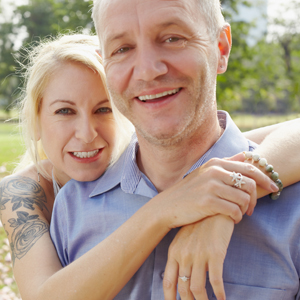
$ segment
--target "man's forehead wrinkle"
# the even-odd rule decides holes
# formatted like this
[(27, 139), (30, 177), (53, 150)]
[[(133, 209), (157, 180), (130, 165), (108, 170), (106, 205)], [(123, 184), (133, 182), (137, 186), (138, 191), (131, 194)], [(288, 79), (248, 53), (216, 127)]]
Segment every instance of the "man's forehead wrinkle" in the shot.
[[(182, 15), (185, 15), (194, 25), (197, 20), (197, 15), (195, 11), (196, 6), (194, 1), (186, 0), (160, 0), (159, 2), (166, 5), (157, 6), (157, 9), (160, 14), (166, 9), (166, 15), (161, 21), (157, 23), (158, 26), (163, 27), (167, 27), (173, 25), (177, 25), (182, 22), (181, 19)], [(154, 3), (148, 0), (141, 2), (143, 4), (150, 3), (151, 13), (155, 15), (156, 12)], [(140, 10), (145, 14), (148, 12), (145, 8)], [(168, 20), (168, 16), (172, 16), (172, 19)]]
[[(105, 47), (116, 40), (121, 39), (129, 35), (129, 33), (126, 27), (127, 21), (128, 20), (132, 21), (136, 16), (136, 11), (127, 9), (124, 3), (118, 0), (105, 0), (105, 5), (100, 8), (104, 10), (101, 11), (101, 23), (100, 34), (103, 41)], [(109, 25), (114, 24), (111, 26)]]

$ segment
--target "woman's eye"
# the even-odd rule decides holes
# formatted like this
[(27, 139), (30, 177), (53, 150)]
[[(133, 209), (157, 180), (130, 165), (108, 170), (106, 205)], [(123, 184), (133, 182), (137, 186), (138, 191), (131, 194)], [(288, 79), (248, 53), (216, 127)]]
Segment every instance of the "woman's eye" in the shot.
[(64, 115), (71, 114), (72, 113), (71, 109), (67, 108), (63, 108), (58, 110), (54, 113), (56, 114), (60, 114)]
[(166, 42), (169, 43), (173, 43), (178, 41), (181, 39), (178, 37), (171, 37), (167, 39)]
[(97, 112), (102, 113), (111, 113), (112, 111), (112, 109), (108, 107), (102, 107), (98, 109)]

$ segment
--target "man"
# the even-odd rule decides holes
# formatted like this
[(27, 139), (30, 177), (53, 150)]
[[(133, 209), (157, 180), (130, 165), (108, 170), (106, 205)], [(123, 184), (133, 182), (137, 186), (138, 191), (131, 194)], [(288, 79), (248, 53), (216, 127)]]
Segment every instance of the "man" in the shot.
[[(103, 61), (107, 77), (108, 88), (116, 106), (135, 125), (138, 142), (134, 139), (122, 159), (103, 176), (104, 183), (93, 184), (93, 189), (79, 183), (68, 185), (64, 193), (65, 197), (74, 187), (81, 187), (75, 191), (88, 189), (91, 197), (102, 201), (114, 193), (119, 197), (124, 192), (124, 199), (128, 200), (128, 192), (137, 201), (146, 197), (150, 198), (181, 181), (183, 177), (213, 157), (226, 157), (251, 148), (225, 112), (217, 113), (216, 94), (216, 76), (226, 71), (231, 45), (231, 34), (229, 25), (224, 22), (218, 1), (192, 0), (98, 0), (95, 4), (93, 13), (102, 51)], [(291, 188), (285, 190), (280, 200), (274, 203), (267, 197), (259, 202), (254, 215), (250, 218), (244, 217), (242, 222), (236, 226), (228, 251), (224, 267), (224, 277), (226, 296), (230, 299), (298, 299), (299, 288), (298, 231), (300, 216), (300, 207), (295, 196), (300, 192), (299, 184)], [(115, 299), (164, 299), (162, 282), (164, 277), (166, 294), (170, 298), (170, 294), (174, 295), (174, 286), (168, 291), (171, 280), (162, 274), (166, 261), (168, 248), (174, 236), (172, 230), (158, 245), (155, 250)], [(61, 260), (68, 263), (87, 251), (83, 245), (78, 246), (79, 240), (65, 240), (60, 235), (59, 230), (63, 225), (54, 212), (51, 231)], [(193, 295), (189, 292), (190, 285), (191, 269), (179, 269), (180, 280), (179, 284), (181, 299), (207, 299), (194, 282)], [(105, 201), (101, 209), (111, 214), (112, 222), (108, 217), (106, 221), (109, 227), (121, 217), (124, 223), (128, 217), (119, 212), (108, 210)], [(130, 172), (123, 171), (118, 180), (112, 180), (113, 175), (119, 174), (123, 164), (131, 168)], [(209, 300), (215, 298), (211, 286), (207, 283), (206, 289)], [(107, 236), (99, 226), (99, 242)], [(57, 201), (55, 211), (64, 201), (63, 196)], [(69, 236), (78, 235), (75, 229), (69, 228)], [(129, 202), (137, 211), (145, 202), (139, 205)], [(72, 215), (71, 210), (66, 214), (67, 218)], [(129, 160), (137, 163), (128, 164)], [(284, 198), (291, 198), (287, 203)], [(141, 180), (145, 186), (140, 186)], [(106, 217), (103, 211), (101, 217)], [(85, 210), (84, 204), (80, 209)]]

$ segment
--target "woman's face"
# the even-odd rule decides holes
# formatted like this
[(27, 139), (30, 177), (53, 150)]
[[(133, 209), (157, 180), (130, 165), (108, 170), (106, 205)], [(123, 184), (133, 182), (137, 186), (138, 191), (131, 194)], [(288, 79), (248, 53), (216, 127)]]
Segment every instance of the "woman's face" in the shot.
[(48, 158), (52, 163), (54, 167), (54, 173), (56, 177), (61, 184), (65, 184), (71, 178), (81, 181), (91, 181), (96, 179), (102, 175), (109, 163), (114, 145), (116, 125), (112, 112), (110, 103), (105, 92), (100, 75), (82, 64), (73, 62), (65, 62), (61, 66), (55, 73), (50, 80), (45, 91), (44, 91), (39, 113), (39, 123), (38, 134)]

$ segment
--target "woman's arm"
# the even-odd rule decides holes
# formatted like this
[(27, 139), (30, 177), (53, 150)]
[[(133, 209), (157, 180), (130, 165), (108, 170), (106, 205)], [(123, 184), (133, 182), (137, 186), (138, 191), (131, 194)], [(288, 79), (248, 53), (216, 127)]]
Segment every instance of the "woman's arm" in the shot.
[[(13, 176), (5, 178), (1, 183), (1, 205), (2, 221), (5, 225), (12, 250), (14, 265), (14, 272), (23, 300), (72, 299), (112, 299), (129, 280), (164, 236), (172, 228), (195, 222), (208, 216), (221, 213), (231, 216), (236, 222), (240, 220), (242, 213), (246, 211), (249, 203), (250, 196), (248, 191), (237, 190), (231, 186), (230, 171), (228, 162), (222, 167), (221, 160), (214, 160), (201, 168), (196, 170), (175, 186), (153, 198), (117, 230), (106, 239), (80, 258), (68, 266), (62, 269), (56, 253), (49, 236), (48, 226), (49, 222), (45, 216), (45, 212), (52, 209), (43, 207), (48, 203), (46, 195), (37, 180), (21, 176)], [(268, 182), (262, 173), (258, 172), (253, 175), (257, 181)], [(244, 173), (248, 173), (243, 163), (239, 163), (240, 171)], [(223, 201), (225, 189), (230, 197), (230, 201)], [(199, 190), (203, 194), (199, 200)], [(17, 188), (22, 186), (22, 192)]]
[[(279, 125), (276, 129), (269, 133), (255, 151), (262, 157), (266, 158), (268, 162), (274, 166), (274, 170), (279, 173), (279, 177), (283, 183), (284, 187), (285, 187), (294, 183), (300, 181), (300, 171), (299, 167), (300, 159), (300, 119), (294, 119), (296, 120), (289, 121)], [(267, 192), (260, 188), (258, 188), (258, 198), (259, 198), (268, 194)], [(255, 167), (259, 164), (254, 163)]]
[(298, 119), (296, 119), (280, 123), (255, 129), (245, 132), (243, 134), (246, 138), (258, 144), (261, 144), (266, 137), (273, 132), (281, 128), (287, 128), (283, 130), (297, 126), (295, 127), (299, 126), (300, 121), (299, 117)]

